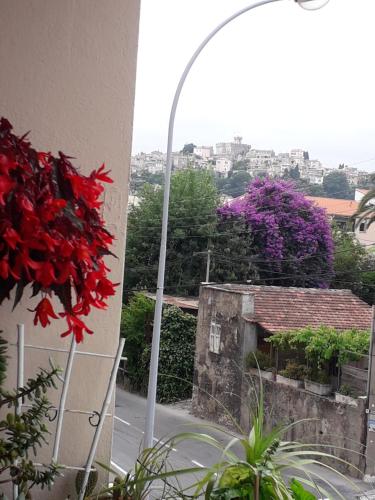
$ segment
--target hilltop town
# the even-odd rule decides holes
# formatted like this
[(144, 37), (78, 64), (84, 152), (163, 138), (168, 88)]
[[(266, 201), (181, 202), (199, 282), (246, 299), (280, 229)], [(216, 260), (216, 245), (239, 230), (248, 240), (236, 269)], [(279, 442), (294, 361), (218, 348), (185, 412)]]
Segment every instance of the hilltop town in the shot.
[[(228, 177), (232, 171), (245, 171), (252, 177), (262, 176), (281, 177), (289, 173), (294, 179), (302, 179), (313, 185), (322, 185), (325, 176), (336, 170), (326, 166), (318, 159), (311, 159), (308, 151), (301, 149), (293, 149), (289, 152), (281, 152), (277, 153), (272, 149), (258, 149), (242, 142), (242, 137), (236, 135), (232, 142), (219, 142), (214, 146), (197, 146), (193, 144), (186, 144), (181, 151), (173, 153), (173, 166), (175, 170), (182, 169), (189, 167), (212, 170), (218, 176), (224, 178)], [(165, 168), (166, 154), (159, 151), (153, 151), (149, 153), (138, 153), (131, 157), (131, 166), (133, 175), (140, 175), (146, 172), (153, 175), (163, 173)], [(343, 163), (337, 167), (346, 177), (351, 186), (363, 186), (369, 182), (370, 175), (368, 171), (360, 170), (354, 166), (350, 166)]]

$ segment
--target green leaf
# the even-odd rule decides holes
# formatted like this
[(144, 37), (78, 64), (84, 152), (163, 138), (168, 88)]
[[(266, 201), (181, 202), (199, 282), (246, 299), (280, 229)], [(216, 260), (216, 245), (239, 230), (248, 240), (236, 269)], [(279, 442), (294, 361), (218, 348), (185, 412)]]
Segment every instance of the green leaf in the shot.
[(293, 494), (293, 499), (296, 500), (316, 500), (316, 496), (304, 489), (304, 488), (300, 482), (295, 479), (293, 479), (290, 484), (290, 488)]

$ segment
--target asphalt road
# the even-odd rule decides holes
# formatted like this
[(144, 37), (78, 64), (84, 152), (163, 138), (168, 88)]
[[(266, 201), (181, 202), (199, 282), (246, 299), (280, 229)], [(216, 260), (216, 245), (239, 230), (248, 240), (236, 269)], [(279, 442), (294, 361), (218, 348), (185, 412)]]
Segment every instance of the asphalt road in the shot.
[[(146, 399), (117, 388), (116, 393), (116, 399), (115, 420), (113, 442), (112, 461), (118, 470), (124, 472), (132, 470), (142, 444), (146, 405)], [(196, 431), (209, 433), (222, 443), (227, 443), (230, 439), (224, 430), (207, 431), (203, 426), (210, 423), (193, 416), (186, 410), (166, 405), (156, 405), (155, 440), (163, 440), (168, 436), (182, 432)], [(185, 441), (170, 451), (169, 460), (175, 469), (205, 466), (209, 466), (220, 460), (220, 452), (211, 447), (192, 441)], [(347, 500), (354, 499), (360, 492), (343, 479), (318, 466), (313, 469), (320, 477), (327, 478), (343, 496)], [(352, 480), (362, 492), (374, 488), (373, 485), (366, 484), (357, 480)], [(191, 484), (194, 477), (190, 476), (181, 480), (184, 485)], [(331, 498), (336, 500), (339, 496), (332, 493)]]

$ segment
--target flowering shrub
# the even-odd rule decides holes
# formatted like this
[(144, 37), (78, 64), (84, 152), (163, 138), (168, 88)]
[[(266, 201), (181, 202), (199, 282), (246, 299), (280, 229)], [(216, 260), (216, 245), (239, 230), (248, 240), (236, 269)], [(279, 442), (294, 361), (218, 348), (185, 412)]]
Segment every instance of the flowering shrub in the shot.
[(218, 210), (220, 219), (226, 223), (235, 222), (240, 219), (244, 221), (252, 237), (251, 247), (248, 252), (252, 260), (256, 265), (260, 279), (264, 278), (269, 280), (267, 284), (272, 284), (320, 287), (327, 288), (333, 273), (333, 243), (330, 226), (324, 211), (305, 198), (303, 194), (296, 191), (293, 184), (289, 182), (266, 179), (255, 179), (249, 186), (246, 194), (234, 200)]
[[(12, 133), (12, 125), (3, 117), (0, 121), (0, 303), (10, 296), (10, 291), (16, 286), (14, 308), (20, 300), (25, 287), (30, 284), (32, 288), (32, 297), (41, 294), (42, 298), (34, 310), (34, 324), (40, 323), (44, 327), (50, 324), (51, 319), (65, 318), (68, 328), (61, 336), (74, 334), (77, 342), (82, 342), (84, 332), (92, 334), (81, 318), (89, 314), (91, 307), (106, 309), (106, 298), (115, 294), (115, 285), (107, 277), (108, 270), (102, 257), (111, 253), (109, 249), (114, 237), (106, 230), (98, 211), (102, 203), (99, 199), (104, 189), (102, 183), (112, 181), (104, 170), (104, 165), (87, 176), (80, 174), (67, 156), (60, 152), (57, 158), (48, 153), (37, 152), (24, 137), (19, 138)], [(56, 314), (48, 297), (53, 294), (59, 298), (63, 307), (63, 312)]]

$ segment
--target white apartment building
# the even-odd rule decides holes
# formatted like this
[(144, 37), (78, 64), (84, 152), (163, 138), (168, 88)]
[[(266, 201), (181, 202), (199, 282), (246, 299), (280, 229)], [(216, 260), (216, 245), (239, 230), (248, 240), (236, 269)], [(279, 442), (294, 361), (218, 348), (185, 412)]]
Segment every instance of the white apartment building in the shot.
[(275, 157), (275, 151), (271, 150), (249, 149), (251, 150), (246, 154), (246, 158), (251, 159), (270, 159)]
[(200, 146), (194, 148), (194, 154), (201, 157), (201, 158), (206, 159), (212, 158), (214, 154), (214, 151), (212, 146)]
[(308, 152), (301, 149), (292, 149), (290, 152), (290, 156), (291, 160), (303, 160), (301, 161), (307, 160), (309, 159), (309, 155)]
[(307, 177), (310, 183), (315, 184), (321, 185), (323, 184), (324, 174), (324, 170), (320, 169), (310, 168), (309, 170), (308, 168), (308, 173)]
[(233, 164), (232, 160), (231, 160), (227, 158), (216, 158), (216, 163), (213, 168), (216, 173), (223, 177), (227, 177), (229, 172), (231, 169)]
[(146, 169), (149, 173), (154, 174), (161, 173), (165, 171), (165, 162), (157, 161), (156, 162), (147, 164), (146, 167)]
[(179, 152), (174, 152), (176, 153), (172, 153), (172, 164), (175, 169), (183, 169), (188, 167), (190, 162), (190, 157), (186, 156)]
[(345, 166), (343, 170), (342, 170), (345, 174), (347, 178), (349, 183), (355, 186), (356, 185), (358, 184), (359, 173), (357, 168), (353, 167)]
[(163, 172), (165, 168), (166, 160), (166, 155), (163, 153), (158, 151), (154, 151), (150, 153), (140, 153), (131, 157), (131, 168), (133, 172), (138, 172), (147, 171), (152, 174)]

